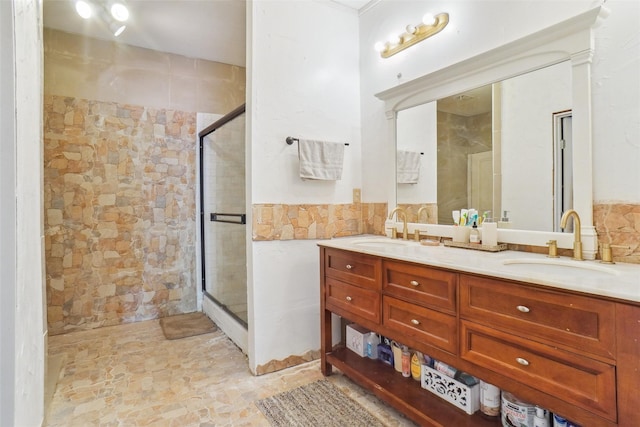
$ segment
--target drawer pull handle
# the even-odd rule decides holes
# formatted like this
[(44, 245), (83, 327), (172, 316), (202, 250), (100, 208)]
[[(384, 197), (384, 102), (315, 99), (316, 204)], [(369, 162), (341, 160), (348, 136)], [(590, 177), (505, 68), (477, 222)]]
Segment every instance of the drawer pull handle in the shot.
[(412, 319), (411, 322), (413, 325), (419, 325), (420, 323), (420, 321), (415, 319)]
[(517, 308), (520, 312), (525, 313), (531, 312), (529, 311), (531, 310), (527, 307), (522, 305), (518, 305)]
[(353, 269), (353, 266), (349, 264), (347, 264), (346, 267), (346, 269), (350, 270)]
[(412, 280), (411, 279), (410, 284), (415, 287), (416, 287), (420, 285), (420, 283), (418, 281)]
[(527, 366), (529, 365), (529, 361), (526, 360), (526, 359), (518, 357), (516, 360), (520, 365)]
[(348, 296), (344, 299), (346, 299), (346, 301), (350, 302), (352, 301), (352, 297)]

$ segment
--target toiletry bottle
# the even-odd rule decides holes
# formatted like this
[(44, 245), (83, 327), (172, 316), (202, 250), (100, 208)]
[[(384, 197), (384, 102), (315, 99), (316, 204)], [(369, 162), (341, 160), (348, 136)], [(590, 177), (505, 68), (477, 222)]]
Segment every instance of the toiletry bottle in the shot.
[(434, 369), (439, 372), (449, 377), (454, 378), (457, 372), (457, 369), (443, 362), (436, 360), (434, 362)]
[(411, 360), (411, 375), (414, 380), (419, 381), (421, 380), (421, 361), (423, 357), (421, 353), (416, 351), (412, 353)]
[(483, 415), (487, 417), (494, 418), (498, 417), (500, 415), (501, 401), (501, 391), (498, 387), (480, 380), (480, 410)]
[(505, 210), (503, 213), (503, 217), (501, 219), (498, 223), (498, 228), (511, 228), (511, 224), (509, 220), (508, 213), (509, 212)]
[(567, 420), (564, 418), (556, 414), (553, 414), (553, 427), (567, 427)]
[(543, 408), (536, 406), (535, 411), (534, 422), (533, 427), (549, 427), (549, 423), (548, 412)]
[(408, 347), (404, 346), (402, 348), (402, 353), (401, 357), (402, 363), (402, 373), (403, 377), (410, 377), (411, 375), (411, 360), (410, 362), (411, 356)]
[(378, 348), (379, 340), (378, 336), (375, 332), (371, 332), (367, 337), (366, 348), (366, 356), (372, 359), (378, 359)]
[(472, 243), (480, 243), (480, 236), (476, 221), (475, 223), (474, 221), (472, 228), (470, 232), (469, 242)]
[(497, 223), (493, 222), (491, 218), (487, 218), (483, 221), (482, 230), (482, 244), (486, 246), (495, 246), (498, 244), (497, 237)]

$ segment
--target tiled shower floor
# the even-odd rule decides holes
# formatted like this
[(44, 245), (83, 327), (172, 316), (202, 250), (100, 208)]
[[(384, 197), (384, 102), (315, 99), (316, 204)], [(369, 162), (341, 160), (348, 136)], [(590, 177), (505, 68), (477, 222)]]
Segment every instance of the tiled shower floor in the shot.
[[(49, 337), (49, 354), (55, 358), (62, 358), (62, 366), (55, 391), (48, 409), (44, 426), (266, 426), (270, 425), (253, 403), (258, 400), (322, 378), (318, 361), (257, 377), (248, 372), (246, 356), (220, 331), (205, 335), (169, 341), (164, 338), (158, 321), (155, 320)], [(415, 426), (395, 411), (353, 383), (338, 372), (328, 378), (347, 394), (359, 402), (388, 426)]]

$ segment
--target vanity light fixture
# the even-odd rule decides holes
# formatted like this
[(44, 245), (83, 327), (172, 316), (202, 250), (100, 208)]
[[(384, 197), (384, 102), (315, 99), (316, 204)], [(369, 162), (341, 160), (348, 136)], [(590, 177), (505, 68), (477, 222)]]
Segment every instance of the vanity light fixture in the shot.
[[(126, 5), (122, 2), (114, 2), (102, 0), (79, 0), (75, 1), (75, 10), (83, 19), (88, 19), (95, 15), (100, 19), (113, 35), (117, 37), (126, 29), (124, 22), (128, 20), (130, 14)], [(98, 13), (95, 13), (97, 9)]]
[(382, 58), (387, 58), (421, 41), (442, 31), (447, 25), (449, 21), (449, 17), (448, 13), (441, 13), (435, 16), (428, 14), (424, 15), (422, 23), (416, 26), (412, 25), (407, 25), (404, 32), (398, 36), (392, 35), (387, 42), (377, 42), (374, 47), (380, 54)]

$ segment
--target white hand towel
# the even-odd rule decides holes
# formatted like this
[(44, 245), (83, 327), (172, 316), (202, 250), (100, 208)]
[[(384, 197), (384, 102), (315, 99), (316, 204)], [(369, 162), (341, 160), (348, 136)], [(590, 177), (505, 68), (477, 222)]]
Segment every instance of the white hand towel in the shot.
[(421, 160), (421, 154), (418, 152), (399, 150), (397, 152), (397, 183), (406, 184), (415, 184), (419, 181), (419, 176)]
[(300, 169), (300, 178), (305, 179), (332, 180), (340, 180), (342, 176), (344, 152), (344, 144), (340, 143), (300, 139), (298, 145)]

